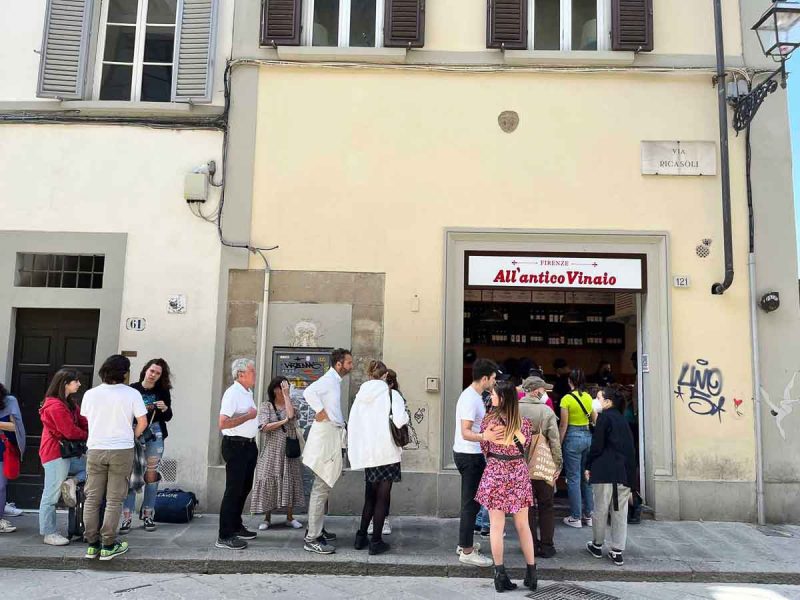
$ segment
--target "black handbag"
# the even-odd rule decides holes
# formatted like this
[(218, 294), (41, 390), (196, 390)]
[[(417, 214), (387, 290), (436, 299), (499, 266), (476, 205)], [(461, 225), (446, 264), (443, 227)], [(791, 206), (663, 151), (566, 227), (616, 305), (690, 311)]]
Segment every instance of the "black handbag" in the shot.
[(60, 449), (60, 454), (62, 459), (82, 457), (87, 451), (87, 447), (86, 442), (82, 441), (61, 439), (59, 443)]
[(286, 441), (285, 452), (286, 458), (299, 458), (301, 455), (301, 449), (299, 440), (295, 437), (293, 438), (287, 436)]
[(395, 445), (402, 448), (410, 443), (410, 432), (407, 424), (398, 428), (393, 421), (391, 387), (389, 393), (390, 410), (389, 413), (389, 425), (391, 434)]

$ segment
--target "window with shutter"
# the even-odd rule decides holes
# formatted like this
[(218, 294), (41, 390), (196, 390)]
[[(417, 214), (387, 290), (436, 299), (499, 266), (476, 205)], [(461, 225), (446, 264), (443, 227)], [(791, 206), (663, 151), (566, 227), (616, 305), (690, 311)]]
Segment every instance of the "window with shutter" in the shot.
[(276, 46), (280, 45), (293, 46), (301, 45), (301, 24), (302, 0), (264, 0), (262, 7), (261, 46)]
[(487, 48), (526, 49), (548, 51), (592, 51), (609, 49), (610, 0), (487, 0)]
[(94, 0), (47, 0), (37, 93), (38, 97), (69, 99), (81, 99), (83, 95), (87, 58), (92, 5)]
[(527, 49), (527, 8), (528, 0), (488, 0), (487, 9), (487, 47), (491, 48), (512, 49)]
[(386, 0), (384, 27), (384, 47), (398, 47), (415, 48), (424, 46), (424, 31), (425, 21), (424, 16), (425, 0)]
[(214, 47), (217, 4), (217, 0), (183, 0), (180, 4), (178, 15), (178, 31), (175, 46), (177, 53), (177, 61), (176, 72), (173, 80), (172, 101), (210, 102), (212, 94), (212, 67), (214, 59)]
[(654, 47), (653, 30), (653, 0), (612, 0), (612, 50), (643, 51), (652, 51)]

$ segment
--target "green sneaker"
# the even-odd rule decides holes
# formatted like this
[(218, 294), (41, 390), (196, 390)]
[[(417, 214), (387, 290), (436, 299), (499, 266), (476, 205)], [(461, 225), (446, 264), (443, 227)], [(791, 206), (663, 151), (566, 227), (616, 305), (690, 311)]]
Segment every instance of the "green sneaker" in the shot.
[(118, 542), (111, 546), (104, 546), (100, 551), (100, 561), (107, 561), (112, 560), (116, 556), (126, 553), (128, 550), (128, 542)]
[(101, 547), (99, 543), (97, 544), (90, 544), (87, 548), (85, 555), (85, 558), (90, 559), (94, 559), (99, 557), (101, 553)]

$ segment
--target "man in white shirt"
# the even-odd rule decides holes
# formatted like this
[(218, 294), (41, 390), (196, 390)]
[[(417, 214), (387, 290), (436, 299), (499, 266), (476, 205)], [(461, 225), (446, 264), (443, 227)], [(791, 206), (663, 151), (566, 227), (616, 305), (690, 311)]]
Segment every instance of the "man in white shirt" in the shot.
[(491, 390), (494, 386), (499, 369), (493, 361), (485, 359), (477, 359), (473, 365), (473, 383), (463, 391), (457, 401), (453, 450), (454, 462), (461, 476), (461, 507), (459, 534), (459, 541), (457, 552), (460, 562), (475, 566), (491, 566), (493, 560), (479, 553), (479, 545), (473, 543), (474, 525), (480, 506), (475, 497), (486, 463), (480, 444), (481, 441), (499, 442), (504, 437), (504, 427), (493, 427), (481, 433), (480, 429), (486, 410), (482, 397), (483, 393)]
[(308, 511), (308, 528), (304, 542), (304, 550), (320, 554), (332, 554), (336, 548), (327, 542), (335, 540), (336, 536), (325, 531), (323, 527), (327, 500), (342, 471), (342, 451), (345, 428), (344, 418), (341, 407), (341, 380), (350, 373), (353, 367), (353, 357), (349, 350), (338, 348), (331, 353), (331, 368), (324, 375), (307, 387), (304, 393), (304, 399), (316, 413), (303, 453), (303, 464), (309, 467), (315, 474), (315, 480), (310, 495)]
[(226, 486), (220, 509), (219, 532), (215, 547), (240, 551), (248, 546), (246, 540), (256, 539), (256, 533), (245, 528), (242, 519), (242, 512), (248, 495), (251, 491), (258, 454), (255, 438), (258, 432), (256, 419), (257, 411), (252, 392), (256, 379), (255, 361), (245, 358), (240, 358), (233, 361), (231, 371), (234, 382), (224, 393), (221, 403), (219, 421), (219, 428), (222, 434), (222, 456), (226, 463)]
[[(98, 373), (103, 383), (87, 391), (84, 395), (81, 406), (81, 414), (87, 418), (89, 430), (87, 444), (87, 475), (84, 510), (85, 538), (89, 545), (85, 554), (86, 558), (107, 561), (128, 551), (128, 542), (117, 542), (116, 537), (123, 501), (127, 496), (134, 455), (134, 443), (147, 426), (146, 409), (140, 393), (125, 384), (130, 368), (130, 359), (120, 355), (113, 355), (104, 362)], [(100, 508), (104, 497), (106, 502), (102, 529), (99, 525)], [(132, 424), (135, 418), (135, 432)]]

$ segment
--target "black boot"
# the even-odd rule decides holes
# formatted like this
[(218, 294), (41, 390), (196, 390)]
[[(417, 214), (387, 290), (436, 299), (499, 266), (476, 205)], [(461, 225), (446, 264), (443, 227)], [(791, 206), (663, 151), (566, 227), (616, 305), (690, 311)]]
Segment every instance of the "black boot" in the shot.
[(513, 590), (517, 588), (516, 584), (512, 583), (506, 572), (504, 565), (496, 565), (494, 569), (494, 582), (496, 591), (501, 592)]
[(366, 532), (362, 532), (361, 530), (356, 531), (354, 547), (357, 550), (361, 550), (365, 548), (369, 545), (369, 541)]
[(522, 584), (527, 587), (532, 591), (536, 591), (538, 583), (537, 575), (536, 564), (529, 565), (526, 566), (526, 575)]

